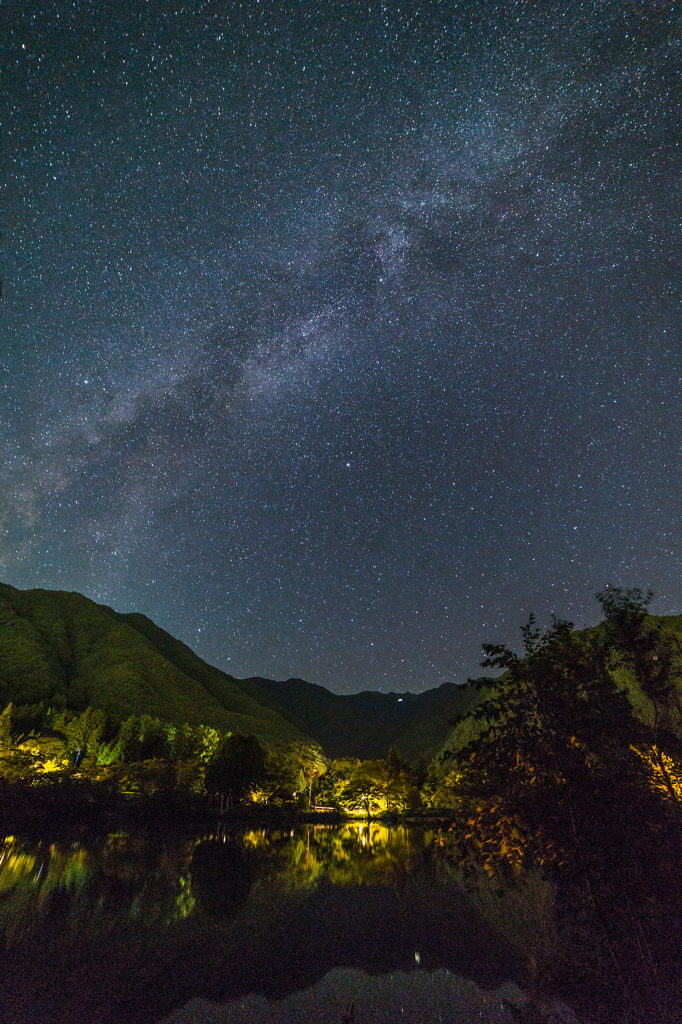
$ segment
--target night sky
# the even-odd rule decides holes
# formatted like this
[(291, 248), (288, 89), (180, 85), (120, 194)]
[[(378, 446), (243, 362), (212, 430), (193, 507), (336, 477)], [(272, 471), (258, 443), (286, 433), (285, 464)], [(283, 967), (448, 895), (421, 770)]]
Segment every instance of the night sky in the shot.
[(553, 612), (582, 626), (600, 617), (594, 593), (608, 583), (654, 589), (656, 613), (682, 611), (681, 332), (682, 4), (661, 1), (318, 3), (15, 0), (0, 7), (3, 78), (3, 299), (0, 312), (0, 579), (15, 586), (75, 590), (119, 610), (144, 612), (212, 663), (237, 676), (302, 677), (342, 693), (374, 688), (414, 691), (480, 674), (481, 642), (516, 642), (530, 610), (545, 624)]

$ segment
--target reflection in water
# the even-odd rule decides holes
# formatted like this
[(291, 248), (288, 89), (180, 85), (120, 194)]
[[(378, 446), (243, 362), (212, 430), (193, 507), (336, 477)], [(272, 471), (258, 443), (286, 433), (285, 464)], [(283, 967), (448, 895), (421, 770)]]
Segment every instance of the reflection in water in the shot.
[[(119, 832), (88, 845), (50, 845), (8, 836), (0, 847), (0, 930), (5, 938), (5, 970), (0, 975), (0, 1005), (36, 1004), (26, 1020), (48, 1022), (79, 1018), (94, 1024), (153, 1024), (175, 1007), (198, 995), (220, 1001), (255, 990), (275, 997), (310, 985), (335, 966), (351, 966), (373, 973), (445, 966), (481, 983), (494, 985), (522, 975), (521, 959), (484, 922), (455, 880), (452, 867), (430, 831), (353, 823), (339, 826), (302, 826), (291, 830), (219, 828), (192, 838)], [(489, 908), (478, 900), (484, 915), (490, 920)]]
[[(260, 882), (279, 880), (293, 887), (314, 889), (323, 878), (335, 886), (392, 885), (400, 889), (407, 876), (432, 865), (433, 857), (432, 833), (427, 831), (371, 824), (348, 823), (340, 826), (310, 825), (284, 831), (262, 829), (245, 831), (240, 837), (244, 850), (251, 854)], [(205, 839), (216, 843), (233, 841), (226, 832), (218, 831)]]
[(146, 927), (170, 924), (199, 910), (212, 916), (230, 915), (246, 901), (254, 883), (312, 890), (325, 878), (334, 886), (391, 885), (400, 891), (407, 876), (431, 863), (431, 833), (373, 824), (351, 824), (339, 826), (306, 826), (291, 830), (252, 829), (241, 832), (220, 829), (192, 840), (159, 840), (119, 832), (88, 848), (75, 844), (69, 847), (28, 843), (10, 835), (0, 847), (0, 926), (9, 940), (36, 927), (47, 914), (60, 913), (71, 928), (96, 934), (132, 917)]
[(191, 868), (192, 887), (198, 898), (201, 908), (207, 913), (216, 917), (230, 916), (247, 900), (252, 884), (251, 859), (247, 854), (243, 843), (236, 839), (227, 840), (224, 836), (225, 842), (204, 840), (195, 847)]
[(10, 944), (16, 938), (25, 936), (50, 916), (57, 917), (69, 930), (97, 934), (109, 930), (122, 920), (135, 919), (146, 926), (170, 923), (191, 913), (196, 901), (192, 891), (190, 866), (194, 844), (187, 841), (162, 846), (122, 833), (114, 833), (97, 846), (86, 848), (77, 843), (65, 848), (52, 844), (30, 844), (12, 836), (7, 837), (0, 848), (0, 926)]

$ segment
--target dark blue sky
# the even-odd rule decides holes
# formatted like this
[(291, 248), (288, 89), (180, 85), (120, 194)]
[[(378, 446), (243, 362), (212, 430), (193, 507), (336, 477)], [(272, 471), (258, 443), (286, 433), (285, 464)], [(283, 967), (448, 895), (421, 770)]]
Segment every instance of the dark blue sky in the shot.
[(236, 675), (299, 676), (344, 693), (370, 688), (417, 690), (479, 674), (480, 642), (512, 642), (531, 609), (542, 623), (552, 611), (581, 625), (597, 621), (595, 591), (609, 583), (654, 589), (654, 612), (681, 611), (681, 448), (681, 4), (664, 2), (528, 3), (76, 3), (23, 1), (1, 5), (6, 99), (2, 332), (0, 343), (0, 579), (16, 586), (77, 590), (120, 611), (143, 611), (211, 662)]

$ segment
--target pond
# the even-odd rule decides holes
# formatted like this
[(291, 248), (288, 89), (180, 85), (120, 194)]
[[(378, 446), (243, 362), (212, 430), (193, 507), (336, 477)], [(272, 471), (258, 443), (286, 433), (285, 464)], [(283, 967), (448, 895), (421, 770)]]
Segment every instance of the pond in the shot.
[(4, 1024), (49, 1024), (78, 1020), (96, 1024), (151, 1024), (197, 995), (220, 1001), (255, 991), (275, 998), (312, 985), (334, 967), (347, 966), (373, 973), (445, 967), (488, 988), (511, 979), (524, 986), (533, 944), (551, 942), (552, 923), (546, 912), (547, 893), (518, 910), (465, 890), (443, 851), (437, 831), (372, 824), (306, 825), (288, 829), (214, 827), (213, 831), (193, 836), (115, 832), (82, 846), (79, 842), (53, 844), (9, 835), (0, 846), (0, 926), (3, 936), (0, 1002)]

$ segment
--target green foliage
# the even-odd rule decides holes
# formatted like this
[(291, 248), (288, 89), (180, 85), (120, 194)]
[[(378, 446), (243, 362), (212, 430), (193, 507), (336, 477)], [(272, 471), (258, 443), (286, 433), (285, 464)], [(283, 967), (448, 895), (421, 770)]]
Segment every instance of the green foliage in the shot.
[(24, 736), (50, 730), (59, 715), (59, 711), (48, 706), (42, 701), (35, 704), (14, 706), (12, 714), (12, 730), (15, 737)]
[(10, 702), (0, 716), (0, 751), (7, 751), (11, 745), (12, 717), (13, 706)]
[[(655, 817), (651, 799), (661, 794), (671, 807), (678, 809), (682, 801), (682, 768), (679, 757), (678, 663), (669, 636), (647, 616), (648, 594), (609, 588), (597, 595), (605, 615), (605, 623), (595, 630), (575, 631), (572, 624), (555, 618), (549, 630), (538, 630), (532, 617), (523, 629), (524, 655), (520, 657), (504, 645), (485, 645), (484, 666), (504, 671), (495, 679), (481, 679), (471, 685), (488, 692), (468, 716), (475, 725), (471, 741), (452, 751), (442, 767), (454, 764), (458, 772), (453, 794), (463, 812), (454, 826), (458, 856), (493, 873), (518, 874), (527, 863), (588, 864), (582, 836), (586, 829), (595, 834), (594, 820), (610, 820), (608, 842), (623, 842), (630, 827), (624, 814), (630, 805), (648, 803)], [(637, 716), (622, 683), (622, 673), (630, 673), (640, 691), (657, 710), (652, 724)], [(433, 767), (422, 795), (428, 804), (441, 802), (442, 775)], [(605, 861), (605, 848), (600, 845), (598, 857)]]
[(291, 801), (296, 788), (299, 768), (297, 759), (292, 751), (271, 750), (266, 753), (265, 766), (265, 773), (260, 785), (259, 796), (260, 802), (280, 804)]
[(347, 808), (347, 803), (344, 797), (344, 793), (361, 761), (355, 758), (340, 758), (331, 761), (328, 765), (326, 771), (319, 781), (318, 802), (323, 805), (343, 809)]
[(458, 809), (462, 802), (462, 786), (463, 772), (459, 767), (445, 766), (439, 761), (434, 761), (428, 766), (426, 778), (421, 788), (421, 797), (425, 806), (432, 810), (451, 810)]
[(409, 764), (403, 760), (398, 750), (395, 746), (391, 746), (385, 759), (385, 763), (390, 773), (397, 775), (401, 772), (406, 770), (409, 768)]
[(386, 809), (385, 798), (386, 777), (385, 764), (380, 761), (363, 761), (358, 764), (340, 796), (344, 806), (351, 810), (360, 810), (369, 818), (372, 814)]
[(420, 803), (419, 793), (412, 781), (408, 767), (400, 767), (404, 764), (395, 753), (391, 760), (360, 761), (355, 767), (347, 783), (340, 794), (339, 801), (343, 807), (349, 810), (358, 810), (370, 817), (377, 813), (400, 814)]
[(152, 758), (138, 762), (126, 763), (120, 762), (97, 774), (96, 778), (101, 782), (107, 783), (113, 790), (126, 796), (152, 797), (160, 793), (169, 793), (175, 790), (177, 785), (177, 774), (173, 765), (162, 759)]
[(239, 802), (245, 798), (250, 789), (256, 787), (263, 781), (265, 774), (265, 752), (254, 736), (244, 736), (238, 732), (227, 736), (219, 743), (205, 770), (205, 785), (209, 794), (225, 795), (233, 802)]
[(14, 784), (22, 783), (26, 785), (35, 785), (44, 781), (45, 777), (43, 769), (44, 759), (31, 750), (13, 748), (0, 753), (0, 778)]
[(72, 751), (81, 750), (83, 757), (87, 754), (96, 755), (106, 723), (104, 712), (99, 709), (88, 708), (79, 716), (73, 717), (64, 726), (64, 732), (68, 748)]
[(249, 697), (232, 678), (203, 662), (186, 647), (141, 615), (121, 615), (78, 594), (40, 590), (22, 591), (0, 583), (0, 707), (11, 701), (16, 705), (41, 703), (80, 714), (89, 707), (99, 707), (110, 720), (122, 721), (133, 715), (144, 715), (180, 726), (186, 723), (193, 727), (204, 725), (223, 732), (236, 729), (254, 735), (267, 744), (284, 748), (295, 740), (303, 743), (307, 737), (287, 720)]
[(328, 761), (321, 752), (320, 748), (313, 744), (304, 744), (296, 743), (292, 748), (292, 754), (297, 764), (298, 770), (296, 775), (297, 791), (306, 793), (308, 809), (312, 804), (312, 792), (319, 779), (326, 771)]
[(185, 724), (176, 728), (172, 726), (168, 728), (168, 743), (172, 760), (183, 761), (195, 760), (201, 762), (207, 762), (212, 756), (220, 741), (220, 732), (208, 726), (190, 726)]
[(415, 788), (420, 792), (428, 779), (428, 764), (423, 754), (420, 753), (415, 763), (409, 770), (410, 779)]
[(452, 727), (446, 742), (438, 753), (437, 760), (459, 750), (478, 740), (481, 735), (488, 725), (484, 718), (476, 718), (472, 713), (474, 708), (483, 698), (481, 685), (484, 680), (469, 680), (465, 690), (469, 697), (468, 705), (464, 712), (452, 719)]
[(642, 776), (631, 746), (643, 732), (625, 695), (618, 690), (612, 675), (613, 653), (607, 637), (601, 632), (577, 633), (571, 623), (556, 619), (544, 633), (537, 629), (532, 616), (523, 628), (525, 658), (520, 658), (504, 645), (483, 645), (487, 656), (482, 665), (505, 670), (505, 674), (492, 684), (492, 695), (477, 705), (471, 716), (484, 726), (479, 737), (453, 755), (458, 764), (465, 766), (476, 792), (492, 794), (518, 792), (533, 784), (572, 790), (593, 786), (593, 773), (618, 773), (621, 778)]
[(654, 729), (666, 728), (679, 734), (682, 727), (682, 707), (679, 691), (682, 674), (680, 659), (682, 649), (677, 641), (663, 630), (661, 623), (652, 623), (647, 608), (653, 594), (649, 591), (645, 597), (638, 588), (623, 592), (620, 588), (608, 587), (596, 595), (605, 616), (605, 633), (614, 652), (614, 663), (631, 671), (639, 687), (655, 709)]

